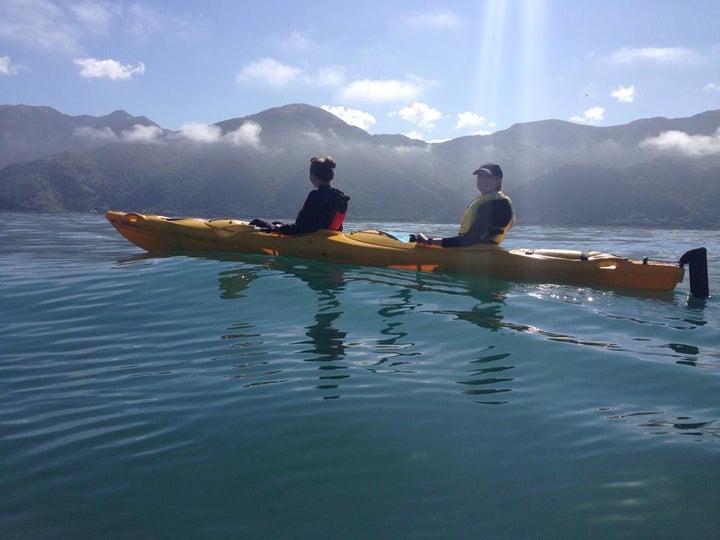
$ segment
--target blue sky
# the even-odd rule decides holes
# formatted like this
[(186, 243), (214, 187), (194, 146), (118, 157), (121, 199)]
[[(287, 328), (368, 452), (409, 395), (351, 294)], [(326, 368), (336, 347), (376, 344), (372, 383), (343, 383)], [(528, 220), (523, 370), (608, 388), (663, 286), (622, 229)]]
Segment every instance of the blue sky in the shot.
[(0, 0), (0, 104), (48, 105), (68, 115), (105, 115), (117, 109), (148, 117), (169, 130), (188, 130), (290, 103), (306, 103), (326, 109), (371, 133), (401, 133), (430, 141), (498, 131), (517, 123), (554, 118), (603, 127), (655, 116), (684, 117), (720, 107), (720, 1), (714, 0), (533, 0), (517, 1), (299, 0), (143, 0)]

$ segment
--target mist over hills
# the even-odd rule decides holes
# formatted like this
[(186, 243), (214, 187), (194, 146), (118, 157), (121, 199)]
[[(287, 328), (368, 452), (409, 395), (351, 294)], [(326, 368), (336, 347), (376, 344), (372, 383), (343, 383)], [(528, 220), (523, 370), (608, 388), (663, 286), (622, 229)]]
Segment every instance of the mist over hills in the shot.
[(400, 135), (372, 135), (319, 108), (295, 103), (207, 126), (190, 124), (179, 131), (165, 130), (147, 118), (118, 111), (104, 117), (68, 116), (46, 107), (0, 105), (0, 211), (37, 211), (42, 212), (131, 210), (176, 216), (293, 218), (310, 188), (307, 169), (311, 156), (332, 155), (338, 163), (335, 185), (351, 196), (349, 219), (457, 222), (469, 200), (477, 194), (472, 172), (483, 160), (500, 162), (505, 173), (504, 191), (514, 200), (519, 224), (642, 225), (720, 228), (720, 111), (710, 111), (684, 119), (650, 118), (612, 127), (595, 127), (554, 120), (518, 124), (492, 135), (463, 137), (446, 142), (430, 144)]
[(68, 150), (87, 150), (101, 146), (120, 135), (123, 131), (132, 130), (135, 125), (160, 127), (144, 117), (136, 117), (119, 110), (103, 117), (95, 117), (87, 115), (77, 116), (69, 116), (61, 113), (50, 107), (44, 107), (0, 105), (0, 168), (14, 163), (32, 160)]

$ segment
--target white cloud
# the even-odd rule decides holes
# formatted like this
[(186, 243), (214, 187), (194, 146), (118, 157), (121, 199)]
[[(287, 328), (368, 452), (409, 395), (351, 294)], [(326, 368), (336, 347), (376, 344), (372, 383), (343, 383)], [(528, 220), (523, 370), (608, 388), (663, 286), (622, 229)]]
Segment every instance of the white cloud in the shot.
[(73, 137), (88, 139), (108, 143), (117, 141), (118, 139), (117, 135), (107, 126), (101, 129), (99, 129), (87, 126), (81, 126), (83, 127), (76, 128), (73, 133)]
[(1, 0), (0, 5), (0, 40), (6, 39), (32, 48), (55, 52), (74, 53), (80, 50), (79, 43), (79, 29), (68, 18), (66, 13), (55, 3), (48, 0)]
[(346, 79), (344, 68), (337, 66), (329, 66), (321, 68), (314, 74), (306, 73), (300, 68), (280, 62), (272, 58), (263, 58), (244, 65), (236, 75), (236, 82), (240, 84), (249, 83), (256, 83), (278, 89), (286, 87), (293, 83), (297, 83), (312, 87), (339, 87)]
[(315, 131), (311, 130), (301, 131), (300, 136), (313, 142), (313, 144), (326, 145), (323, 135)]
[(6, 56), (0, 56), (0, 75), (12, 75), (16, 74), (18, 70), (17, 67), (12, 64), (10, 57)]
[(573, 116), (571, 119), (572, 121), (580, 123), (594, 124), (599, 122), (604, 119), (604, 108), (600, 107), (593, 107), (583, 112), (581, 115)]
[(246, 122), (234, 131), (227, 134), (224, 138), (231, 143), (238, 146), (249, 146), (257, 148), (261, 147), (260, 134), (262, 129), (260, 125), (254, 122)]
[(180, 136), (194, 142), (205, 143), (211, 143), (218, 142), (222, 136), (222, 131), (220, 127), (212, 125), (197, 123), (189, 123), (181, 126), (180, 131)]
[(130, 37), (141, 41), (160, 33), (177, 39), (194, 35), (193, 20), (186, 15), (178, 15), (178, 10), (159, 14), (144, 3), (136, 1), (126, 2), (119, 0), (0, 0), (0, 41), (8, 40), (31, 48), (57, 53), (79, 55), (83, 50), (81, 43), (90, 34), (104, 34), (109, 35), (113, 32), (121, 32), (117, 39), (126, 41)]
[(345, 83), (346, 77), (344, 68), (337, 66), (322, 67), (313, 77), (303, 77), (303, 82), (309, 86), (322, 87), (337, 87)]
[(245, 146), (260, 147), (260, 138), (261, 126), (254, 122), (245, 122), (235, 130), (223, 135), (221, 128), (215, 125), (211, 125), (199, 123), (190, 123), (182, 125), (176, 136), (194, 142), (204, 144), (211, 144), (223, 142), (238, 146)]
[(611, 97), (617, 98), (618, 102), (625, 103), (632, 103), (635, 98), (635, 89), (634, 85), (630, 85), (632, 86), (626, 87), (620, 86), (619, 88), (611, 93)]
[(412, 26), (423, 28), (444, 29), (455, 29), (461, 27), (463, 23), (460, 17), (449, 11), (442, 11), (444, 12), (426, 13), (419, 14), (411, 17), (408, 22)]
[(650, 146), (662, 150), (677, 151), (690, 156), (700, 156), (714, 154), (720, 154), (720, 127), (714, 134), (709, 136), (705, 135), (690, 135), (684, 132), (678, 131), (666, 131), (655, 137), (648, 138), (641, 142), (640, 146)]
[(299, 53), (306, 53), (314, 51), (319, 47), (303, 33), (295, 31), (288, 34), (283, 34), (274, 38), (273, 42), (276, 48), (282, 52)]
[(650, 62), (664, 64), (669, 64), (673, 63), (678, 64), (697, 63), (702, 61), (702, 56), (693, 49), (686, 47), (647, 47), (643, 48), (623, 47), (610, 54), (609, 59), (611, 63), (620, 64), (624, 64), (640, 62)]
[(139, 3), (133, 3), (128, 10), (128, 23), (131, 34), (140, 40), (147, 40), (154, 34), (162, 30), (163, 26), (160, 17), (156, 15), (154, 11)]
[(338, 106), (322, 105), (321, 108), (335, 115), (350, 125), (355, 126), (367, 131), (370, 127), (376, 123), (376, 118), (369, 113), (356, 109), (346, 108), (342, 106)]
[(112, 80), (127, 80), (138, 74), (142, 75), (145, 71), (145, 65), (141, 62), (136, 66), (128, 65), (124, 65), (115, 60), (110, 59), (100, 60), (92, 58), (77, 58), (72, 62), (80, 68), (80, 76), (87, 78), (108, 78)]
[(147, 126), (139, 124), (135, 124), (132, 129), (122, 131), (121, 138), (122, 142), (129, 143), (159, 143), (163, 132), (161, 128), (154, 126)]
[(153, 2), (101, 2), (109, 15), (117, 16), (116, 28), (140, 43), (145, 42), (156, 36), (183, 40), (196, 38), (198, 34), (198, 20), (183, 12), (174, 5), (171, 10), (159, 8), (161, 12), (148, 5)]
[(342, 99), (350, 101), (356, 101), (378, 103), (383, 102), (415, 99), (420, 93), (422, 89), (422, 83), (408, 80), (404, 81), (394, 80), (379, 80), (363, 79), (351, 83), (341, 91)]
[(71, 11), (73, 12), (80, 23), (87, 29), (97, 32), (107, 32), (110, 26), (112, 17), (111, 6), (107, 4), (86, 0), (77, 4), (70, 6)]
[(457, 113), (457, 122), (455, 126), (456, 129), (462, 129), (468, 127), (484, 126), (493, 128), (494, 124), (490, 122), (484, 117), (472, 112), (468, 112)]
[(415, 130), (402, 134), (409, 138), (417, 140), (424, 140), (424, 136), (423, 135), (420, 131)]
[(435, 126), (434, 122), (442, 118), (443, 116), (441, 112), (424, 103), (416, 102), (411, 106), (402, 108), (395, 113), (391, 113), (392, 116), (396, 114), (406, 121), (417, 125), (418, 126), (430, 129), (434, 128)]
[[(254, 122), (245, 122), (236, 130), (223, 135), (220, 127), (201, 123), (188, 123), (181, 126), (179, 132), (170, 136), (174, 139), (183, 139), (202, 144), (228, 143), (237, 146), (249, 146), (257, 148), (261, 148), (260, 136), (261, 126)], [(123, 131), (119, 137), (108, 127), (98, 129), (86, 126), (78, 128), (73, 132), (73, 137), (85, 138), (107, 143), (120, 141), (126, 143), (163, 143), (163, 131), (160, 127), (137, 124), (130, 129)]]
[(301, 76), (302, 70), (292, 66), (281, 63), (271, 58), (264, 58), (257, 61), (245, 65), (236, 76), (236, 81), (240, 83), (247, 82), (258, 82), (274, 88), (279, 88), (284, 87), (294, 80)]
[(704, 91), (711, 91), (720, 92), (720, 84), (718, 83), (709, 83), (704, 87)]
[[(392, 146), (392, 152), (401, 156), (424, 155), (428, 155), (432, 153), (432, 148), (430, 144), (427, 144), (423, 146), (416, 145), (412, 145)], [(418, 132), (412, 132), (404, 135), (409, 138), (422, 141), (427, 143), (432, 141), (424, 141), (421, 134)]]

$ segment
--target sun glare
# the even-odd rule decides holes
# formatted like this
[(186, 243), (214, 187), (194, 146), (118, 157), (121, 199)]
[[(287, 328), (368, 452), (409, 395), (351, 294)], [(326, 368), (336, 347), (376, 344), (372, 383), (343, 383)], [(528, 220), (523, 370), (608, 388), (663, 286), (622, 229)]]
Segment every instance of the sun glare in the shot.
[(503, 110), (513, 110), (512, 116), (520, 121), (533, 120), (537, 102), (544, 98), (535, 92), (539, 86), (538, 81), (549, 76), (545, 69), (545, 2), (535, 0), (525, 0), (519, 3), (511, 3), (504, 0), (494, 0), (483, 4), (482, 12), (479, 12), (477, 60), (475, 78), (474, 110), (494, 121), (499, 120)]

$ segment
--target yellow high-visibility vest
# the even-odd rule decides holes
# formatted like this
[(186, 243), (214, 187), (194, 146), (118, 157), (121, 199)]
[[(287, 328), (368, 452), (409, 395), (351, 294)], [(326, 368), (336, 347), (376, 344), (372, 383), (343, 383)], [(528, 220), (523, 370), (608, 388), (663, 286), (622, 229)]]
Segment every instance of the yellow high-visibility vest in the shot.
[[(465, 234), (469, 231), (477, 216), (479, 208), (484, 204), (494, 200), (505, 199), (511, 204), (510, 198), (501, 192), (493, 192), (481, 195), (472, 200), (466, 209), (462, 217), (459, 230), (459, 234)], [(501, 243), (504, 239), (508, 231), (513, 227), (515, 219), (513, 214), (512, 218), (508, 223), (503, 225), (497, 223), (496, 227), (498, 230), (497, 234), (488, 237), (487, 240), (497, 244)]]

